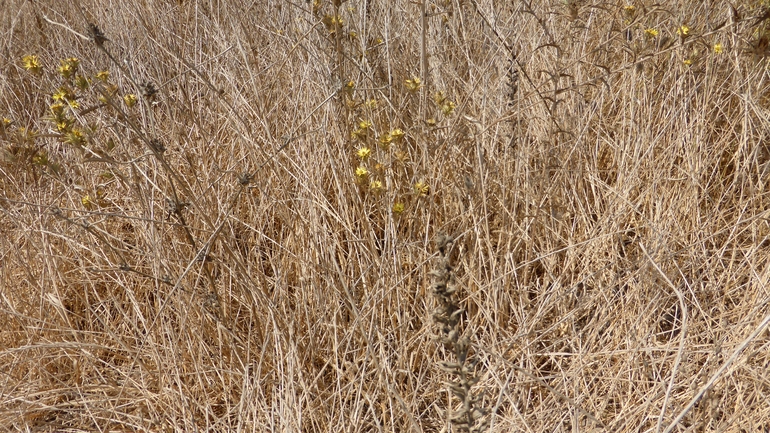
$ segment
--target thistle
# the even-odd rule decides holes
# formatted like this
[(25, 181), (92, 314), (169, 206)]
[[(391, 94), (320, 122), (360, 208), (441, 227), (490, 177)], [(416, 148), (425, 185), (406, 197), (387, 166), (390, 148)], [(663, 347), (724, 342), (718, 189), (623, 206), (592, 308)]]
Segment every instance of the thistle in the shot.
[(457, 302), (456, 297), (459, 287), (451, 259), (455, 237), (441, 234), (436, 241), (439, 252), (439, 261), (431, 274), (433, 278), (432, 291), (439, 304), (433, 315), (434, 320), (439, 326), (438, 338), (447, 350), (455, 355), (454, 361), (441, 362), (440, 368), (449, 374), (452, 378), (448, 386), (454, 396), (461, 400), (461, 406), (455, 410), (449, 420), (459, 431), (477, 433), (485, 431), (489, 425), (486, 411), (481, 404), (482, 396), (471, 389), (479, 382), (480, 378), (475, 372), (478, 362), (474, 357), (469, 357), (471, 345), (470, 339), (462, 334), (461, 319), (465, 311)]

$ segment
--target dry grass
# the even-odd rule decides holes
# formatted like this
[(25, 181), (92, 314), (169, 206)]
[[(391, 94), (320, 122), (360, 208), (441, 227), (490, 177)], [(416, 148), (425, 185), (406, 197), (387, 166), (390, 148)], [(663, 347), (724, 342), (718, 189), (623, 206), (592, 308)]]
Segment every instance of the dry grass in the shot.
[[(50, 2), (9, 0), (0, 5), (0, 115), (5, 117), (0, 137), (0, 425), (7, 431), (145, 431), (418, 432), (460, 431), (448, 421), (462, 403), (448, 390), (459, 369), (435, 322), (430, 270), (444, 262), (433, 242), (441, 232), (454, 235), (453, 294), (461, 315), (453, 325), (470, 347), (473, 402), (487, 411), (488, 431), (763, 432), (770, 430), (769, 264), (770, 87), (767, 15), (761, 2), (653, 2), (552, 1), (437, 0), (425, 6), (407, 1), (290, 2), (286, 0), (236, 1)], [(90, 86), (82, 90), (56, 72), (62, 59), (75, 57)], [(51, 120), (51, 97), (62, 84), (72, 91), (59, 112), (71, 123), (58, 128)], [(23, 56), (37, 55), (41, 72), (24, 70)], [(133, 108), (122, 100), (126, 93), (138, 96)], [(77, 96), (78, 109), (66, 107)]]

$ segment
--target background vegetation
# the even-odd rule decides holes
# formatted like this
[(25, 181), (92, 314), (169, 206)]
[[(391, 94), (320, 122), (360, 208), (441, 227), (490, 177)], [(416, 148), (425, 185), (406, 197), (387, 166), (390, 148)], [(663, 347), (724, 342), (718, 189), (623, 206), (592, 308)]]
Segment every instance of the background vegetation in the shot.
[(768, 8), (758, 1), (652, 2), (437, 0), (427, 2), (340, 0), (70, 2), (3, 0), (0, 6), (0, 426), (9, 431), (265, 431), (302, 432), (577, 431), (648, 432), (721, 431), (770, 431), (769, 235), (770, 105)]

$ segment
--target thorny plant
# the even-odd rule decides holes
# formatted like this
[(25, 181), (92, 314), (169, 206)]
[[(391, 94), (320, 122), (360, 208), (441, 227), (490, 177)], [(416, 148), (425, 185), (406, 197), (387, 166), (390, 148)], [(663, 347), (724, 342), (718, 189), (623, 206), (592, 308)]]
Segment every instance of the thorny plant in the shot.
[(460, 286), (452, 263), (457, 251), (454, 247), (456, 239), (452, 235), (438, 234), (436, 244), (439, 254), (437, 262), (431, 274), (433, 281), (431, 288), (438, 305), (433, 314), (433, 320), (438, 324), (439, 330), (438, 339), (449, 353), (454, 354), (454, 360), (440, 362), (440, 368), (450, 375), (450, 382), (448, 386), (454, 396), (460, 400), (460, 407), (450, 414), (450, 421), (460, 432), (481, 433), (489, 427), (489, 419), (483, 405), (483, 393), (476, 392), (472, 389), (482, 378), (477, 374), (478, 360), (470, 352), (472, 345), (470, 339), (463, 331), (462, 321), (465, 311), (459, 304), (458, 299)]

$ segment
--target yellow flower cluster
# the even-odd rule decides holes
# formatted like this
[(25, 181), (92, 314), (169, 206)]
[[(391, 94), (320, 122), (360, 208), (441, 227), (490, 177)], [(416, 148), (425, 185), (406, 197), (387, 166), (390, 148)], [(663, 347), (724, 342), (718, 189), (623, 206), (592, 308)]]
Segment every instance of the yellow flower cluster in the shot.
[[(351, 134), (353, 138), (359, 140), (362, 144), (356, 149), (355, 155), (361, 161), (355, 170), (356, 183), (360, 186), (366, 186), (368, 182), (368, 191), (374, 194), (379, 194), (383, 192), (387, 189), (383, 181), (375, 178), (374, 173), (378, 176), (387, 169), (383, 163), (376, 161), (368, 161), (373, 157), (374, 149), (369, 145), (365, 144), (369, 136), (367, 132), (373, 129), (373, 122), (367, 119), (363, 119), (356, 124), (356, 128)], [(378, 140), (379, 146), (384, 150), (389, 150), (391, 144), (401, 140), (404, 136), (403, 130), (397, 128), (378, 136)]]
[(24, 69), (35, 74), (39, 74), (41, 72), (42, 68), (38, 59), (36, 55), (27, 55), (22, 58), (22, 61)]
[(69, 79), (75, 76), (78, 70), (79, 66), (79, 59), (73, 57), (61, 60), (60, 65), (58, 71), (65, 79)]
[(61, 86), (57, 91), (52, 94), (52, 98), (54, 101), (63, 102), (74, 100), (75, 96), (71, 89), (65, 86)]
[(455, 103), (447, 98), (441, 90), (434, 95), (434, 100), (439, 107), (446, 116), (451, 115), (454, 111), (455, 107)]
[(367, 138), (369, 130), (372, 125), (372, 122), (367, 120), (361, 120), (358, 124), (358, 128), (354, 130), (351, 134), (352, 139), (364, 140)]
[(344, 24), (343, 18), (338, 15), (325, 15), (321, 20), (324, 25), (329, 32), (333, 34), (338, 30), (342, 28)]
[[(61, 142), (77, 146), (83, 146), (87, 144), (86, 131), (76, 126), (76, 119), (71, 115), (81, 107), (78, 100), (82, 97), (76, 92), (87, 90), (91, 85), (93, 79), (78, 74), (80, 60), (74, 57), (61, 59), (57, 72), (64, 79), (64, 83), (51, 94), (52, 102), (49, 109), (51, 115), (48, 119), (53, 125)], [(26, 56), (23, 60), (25, 68), (33, 72), (40, 64), (34, 56)], [(92, 78), (106, 83), (109, 76), (109, 71), (101, 71)], [(114, 90), (115, 86), (109, 86), (106, 91)]]
[(421, 79), (417, 77), (413, 77), (410, 79), (406, 79), (405, 81), (405, 85), (408, 91), (413, 93), (420, 89), (422, 86)]
[(378, 180), (375, 180), (370, 183), (370, 190), (374, 193), (380, 193), (384, 191), (384, 187), (382, 182)]
[(659, 31), (657, 29), (653, 28), (648, 28), (644, 30), (645, 37), (650, 38), (650, 39), (655, 38), (659, 35)]
[(371, 153), (371, 149), (367, 147), (362, 147), (358, 149), (357, 154), (357, 155), (360, 159), (365, 161), (369, 157)]
[(65, 86), (62, 86), (51, 95), (54, 102), (49, 108), (51, 112), (52, 116), (51, 120), (54, 124), (57, 131), (65, 135), (73, 131), (74, 119), (70, 117), (65, 109), (66, 105), (76, 110), (79, 106), (75, 98), (76, 97), (72, 90)]
[(137, 98), (135, 94), (127, 94), (123, 96), (123, 100), (126, 106), (130, 108), (134, 106), (137, 102)]
[(85, 138), (81, 130), (77, 128), (72, 128), (68, 132), (64, 134), (64, 138), (63, 142), (69, 144), (77, 146), (81, 146), (85, 145)]
[(94, 202), (90, 195), (86, 194), (81, 199), (81, 204), (88, 209), (92, 209), (94, 206)]
[(418, 196), (424, 196), (428, 194), (430, 190), (430, 188), (428, 184), (423, 181), (419, 181), (414, 184), (414, 188), (415, 192)]
[(384, 150), (388, 150), (391, 144), (391, 143), (400, 141), (404, 137), (404, 132), (400, 129), (397, 128), (392, 130), (389, 132), (382, 134), (379, 138), (379, 144)]

